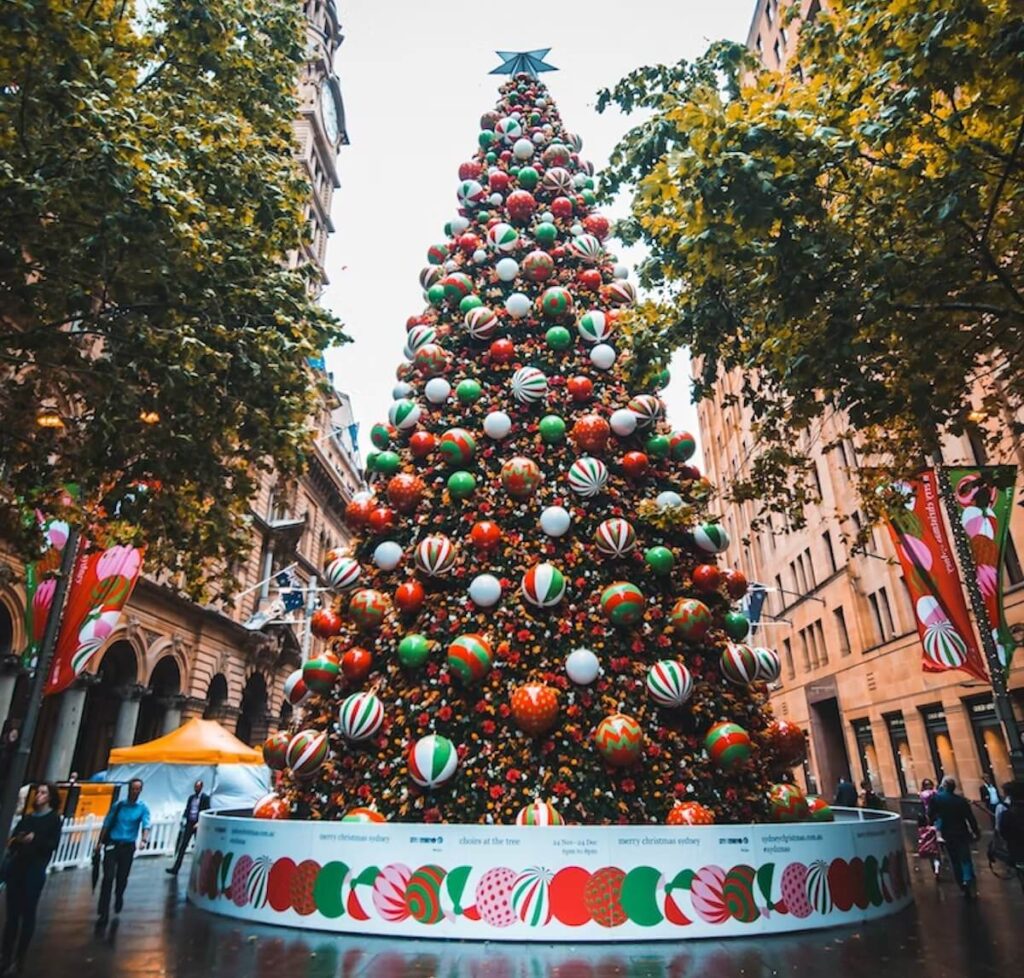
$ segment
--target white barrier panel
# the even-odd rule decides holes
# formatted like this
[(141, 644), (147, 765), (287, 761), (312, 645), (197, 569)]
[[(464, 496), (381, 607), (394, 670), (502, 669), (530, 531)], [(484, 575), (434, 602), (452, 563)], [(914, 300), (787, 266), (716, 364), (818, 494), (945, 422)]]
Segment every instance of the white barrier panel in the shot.
[[(62, 825), (60, 841), (48, 868), (50, 872), (71, 868), (90, 866), (92, 852), (99, 838), (104, 818), (90, 815), (80, 818), (65, 819)], [(137, 857), (169, 855), (174, 853), (181, 820), (179, 816), (152, 820), (149, 846), (136, 852)]]
[(250, 921), (313, 929), (389, 936), (520, 941), (676, 940), (700, 937), (751, 936), (849, 924), (891, 915), (912, 901), (899, 816), (892, 814), (833, 822), (680, 828), (659, 826), (537, 827), (272, 821), (203, 814), (188, 889), (190, 901), (213, 912)]

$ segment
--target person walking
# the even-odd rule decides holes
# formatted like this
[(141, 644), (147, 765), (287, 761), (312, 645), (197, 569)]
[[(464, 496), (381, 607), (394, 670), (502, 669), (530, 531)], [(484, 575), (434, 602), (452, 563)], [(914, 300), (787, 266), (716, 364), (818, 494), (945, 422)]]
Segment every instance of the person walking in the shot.
[(1008, 859), (1017, 867), (1024, 867), (1024, 783), (1016, 782), (1009, 782), (1003, 785), (1003, 799), (997, 809), (996, 818), (996, 831), (1007, 852)]
[(993, 782), (993, 778), (991, 774), (985, 773), (979, 791), (980, 800), (990, 814), (994, 816), (995, 811), (1001, 800), (998, 790)]
[(178, 845), (174, 863), (165, 870), (168, 874), (177, 875), (179, 871), (188, 846), (197, 829), (200, 814), (210, 808), (210, 796), (203, 791), (204, 784), (202, 780), (196, 780), (193, 793), (186, 799), (183, 815), (183, 824), (179, 837)]
[(6, 862), (6, 917), (0, 953), (0, 975), (17, 974), (22, 971), (26, 952), (34, 932), (37, 908), (46, 879), (46, 868), (59, 843), (61, 831), (61, 817), (58, 813), (59, 795), (54, 783), (42, 783), (37, 786), (31, 813), (25, 814), (18, 822), (8, 844), (8, 858)]
[(857, 807), (858, 797), (856, 788), (850, 780), (844, 776), (840, 776), (838, 782), (834, 800), (834, 804), (838, 806), (849, 807)]
[(956, 780), (948, 776), (942, 780), (939, 790), (929, 799), (928, 816), (937, 829), (949, 855), (956, 881), (967, 899), (974, 899), (976, 882), (970, 843), (980, 839), (980, 831), (970, 805), (965, 798), (956, 794)]
[(874, 790), (870, 779), (866, 778), (861, 783), (862, 792), (861, 801), (861, 807), (865, 809), (876, 810), (888, 810), (884, 801)]
[(149, 842), (151, 818), (148, 806), (139, 800), (144, 781), (137, 778), (129, 782), (127, 799), (114, 804), (103, 823), (97, 848), (102, 849), (102, 878), (98, 908), (97, 928), (105, 925), (109, 918), (110, 904), (112, 889), (114, 893), (114, 913), (119, 914), (123, 908), (123, 897), (138, 843), (139, 833), (141, 828), (141, 847), (145, 848)]

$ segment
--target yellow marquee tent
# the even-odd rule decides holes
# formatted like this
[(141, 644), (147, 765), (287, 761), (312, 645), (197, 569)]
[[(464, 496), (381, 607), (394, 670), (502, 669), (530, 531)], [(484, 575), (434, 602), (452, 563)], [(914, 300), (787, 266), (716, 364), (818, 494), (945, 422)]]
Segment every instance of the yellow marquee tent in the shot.
[(109, 757), (109, 765), (129, 764), (133, 765), (154, 763), (192, 765), (243, 764), (263, 764), (262, 751), (250, 747), (229, 732), (216, 721), (193, 718), (171, 733), (146, 743), (112, 750)]

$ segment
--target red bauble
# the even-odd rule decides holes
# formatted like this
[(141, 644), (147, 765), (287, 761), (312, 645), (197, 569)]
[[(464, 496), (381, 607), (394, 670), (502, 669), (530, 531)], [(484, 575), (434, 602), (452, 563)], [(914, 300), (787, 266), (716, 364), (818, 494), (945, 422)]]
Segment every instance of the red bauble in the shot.
[(414, 326), (427, 323), (428, 322), (427, 317), (415, 315), (407, 318), (406, 325), (407, 332), (411, 330)]
[(554, 688), (540, 683), (529, 683), (518, 687), (513, 692), (510, 699), (511, 710), (513, 718), (522, 731), (532, 736), (544, 734), (551, 730), (557, 720), (559, 709), (558, 693)]
[(717, 590), (722, 582), (722, 571), (715, 565), (705, 564), (701, 564), (694, 568), (692, 575), (693, 585), (699, 590), (703, 592), (709, 593)]
[(370, 515), (374, 509), (376, 504), (372, 498), (364, 498), (362, 499), (353, 499), (347, 505), (345, 511), (345, 518), (348, 525), (354, 529), (359, 529), (366, 525)]
[(310, 629), (313, 635), (321, 639), (327, 639), (339, 634), (343, 625), (341, 617), (331, 609), (319, 609), (312, 614), (310, 621)]
[(469, 180), (479, 178), (483, 168), (481, 163), (475, 160), (464, 162), (460, 164), (458, 172), (460, 180)]
[(556, 219), (565, 220), (571, 219), (574, 207), (573, 203), (568, 197), (558, 197), (551, 202), (550, 209)]
[(491, 190), (504, 193), (508, 188), (510, 184), (510, 178), (508, 174), (500, 170), (493, 170), (489, 175), (488, 183)]
[(513, 156), (511, 150), (505, 150), (499, 155), (499, 159), (507, 165), (511, 163)]
[(369, 651), (361, 647), (356, 646), (347, 650), (342, 657), (341, 662), (342, 673), (350, 683), (360, 683), (366, 678), (373, 666), (373, 657)]
[(473, 527), (470, 533), (470, 539), (476, 549), (484, 552), (494, 549), (499, 544), (502, 535), (500, 527), (496, 523), (489, 521), (479, 521)]
[(374, 533), (382, 533), (394, 526), (395, 522), (395, 515), (394, 510), (389, 507), (379, 506), (371, 511), (367, 520), (367, 524)]
[(767, 728), (765, 732), (768, 740), (775, 752), (780, 765), (787, 768), (794, 767), (802, 763), (806, 755), (806, 739), (803, 731), (798, 724), (784, 719), (775, 719)]
[(586, 217), (583, 222), (584, 229), (589, 233), (595, 236), (600, 240), (604, 240), (610, 231), (608, 219), (604, 216), (599, 214), (593, 214)]
[(702, 804), (690, 801), (677, 803), (669, 813), (666, 820), (666, 825), (683, 826), (709, 825), (714, 824), (714, 813)]
[(566, 385), (569, 393), (573, 400), (578, 403), (585, 403), (589, 401), (593, 394), (593, 383), (588, 377), (582, 376), (576, 376), (569, 379)]
[(588, 414), (578, 418), (571, 431), (571, 437), (578, 450), (597, 455), (604, 452), (611, 432), (610, 425), (606, 419), (596, 414)]
[(592, 291), (598, 291), (602, 283), (601, 273), (595, 269), (586, 269), (578, 273), (577, 279), (581, 286)]
[(458, 242), (459, 249), (466, 254), (471, 255), (483, 245), (479, 236), (475, 234), (467, 232), (459, 237)]
[(290, 811), (288, 803), (272, 792), (259, 800), (254, 806), (252, 814), (254, 818), (269, 820), (283, 820), (289, 817)]
[(725, 581), (728, 593), (735, 599), (740, 599), (746, 595), (748, 588), (748, 582), (744, 573), (738, 569), (730, 569), (725, 574)]
[(499, 364), (506, 364), (512, 361), (515, 354), (515, 350), (514, 345), (510, 339), (502, 338), (493, 341), (490, 346), (490, 356), (494, 363)]
[(416, 614), (421, 608), (425, 598), (425, 592), (423, 586), (417, 581), (409, 581), (399, 586), (395, 592), (395, 603), (401, 612), (408, 614)]
[(517, 190), (508, 195), (506, 202), (506, 207), (509, 218), (516, 223), (524, 223), (530, 220), (536, 208), (536, 200), (530, 192), (523, 190)]
[(422, 460), (426, 458), (435, 450), (437, 443), (437, 437), (432, 433), (424, 430), (420, 430), (413, 433), (409, 439), (409, 449), (415, 460)]
[(406, 473), (398, 473), (387, 482), (387, 498), (400, 513), (408, 514), (414, 511), (422, 500), (425, 489), (425, 485), (419, 476)]
[(625, 454), (622, 459), (622, 467), (627, 476), (635, 479), (643, 477), (647, 473), (649, 466), (649, 461), (648, 457), (645, 453), (638, 451), (632, 451)]

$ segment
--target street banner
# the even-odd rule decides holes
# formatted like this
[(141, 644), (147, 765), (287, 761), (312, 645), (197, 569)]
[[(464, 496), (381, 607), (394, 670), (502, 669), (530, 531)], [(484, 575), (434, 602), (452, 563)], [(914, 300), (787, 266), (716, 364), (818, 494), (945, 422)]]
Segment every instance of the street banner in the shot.
[(973, 574), (983, 597), (992, 634), (1005, 675), (1009, 672), (1016, 643), (1006, 621), (1001, 573), (1005, 556), (1016, 481), (1016, 467), (1012, 465), (995, 466), (949, 467), (947, 471), (957, 508), (950, 518), (959, 520), (969, 543), (973, 566), (964, 568), (965, 574)]
[(942, 504), (935, 471), (929, 468), (915, 479), (897, 484), (905, 504), (888, 514), (888, 524), (914, 608), (918, 630), (923, 647), (922, 668), (927, 672), (961, 670), (985, 682), (989, 682), (982, 655), (975, 638), (952, 547), (942, 519)]
[(746, 615), (750, 624), (751, 632), (755, 632), (760, 622), (767, 594), (767, 588), (762, 583), (752, 582), (745, 597), (746, 605)]
[(135, 547), (117, 545), (102, 551), (84, 552), (76, 561), (54, 656), (45, 688), (46, 696), (65, 690), (85, 668), (93, 656), (107, 641), (119, 625), (123, 609), (131, 594), (141, 572), (143, 551)]
[(28, 669), (34, 669), (38, 659), (56, 587), (55, 573), (59, 569), (64, 546), (68, 538), (69, 526), (65, 521), (52, 520), (44, 524), (43, 532), (46, 543), (43, 552), (38, 559), (27, 564), (25, 581), (26, 593), (25, 622), (26, 645), (21, 655), (22, 665)]

